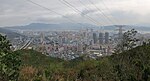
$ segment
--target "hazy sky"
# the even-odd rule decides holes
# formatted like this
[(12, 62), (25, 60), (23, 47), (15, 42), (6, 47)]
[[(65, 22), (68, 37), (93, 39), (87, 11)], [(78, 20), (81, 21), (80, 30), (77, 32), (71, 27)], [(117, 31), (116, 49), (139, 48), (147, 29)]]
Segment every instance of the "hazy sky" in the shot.
[[(31, 0), (36, 3), (52, 10), (60, 14), (62, 14), (61, 15), (51, 12), (36, 5), (29, 2), (30, 1), (24, 0), (0, 0), (0, 26), (9, 26), (22, 25), (32, 23), (42, 23), (40, 22), (49, 23), (62, 23), (73, 22), (73, 21), (76, 23), (89, 23), (97, 25), (101, 25), (120, 24), (149, 24), (150, 20), (150, 0), (65, 0), (74, 6), (78, 9), (78, 14), (77, 11), (70, 8), (62, 3), (60, 2), (64, 0)], [(74, 21), (67, 20), (70, 19)], [(68, 19), (65, 18), (67, 17)]]

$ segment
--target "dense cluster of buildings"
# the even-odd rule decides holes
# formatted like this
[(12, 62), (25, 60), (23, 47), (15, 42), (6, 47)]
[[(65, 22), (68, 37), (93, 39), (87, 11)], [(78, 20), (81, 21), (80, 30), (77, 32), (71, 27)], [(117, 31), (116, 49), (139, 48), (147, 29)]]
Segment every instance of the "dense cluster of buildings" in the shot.
[[(16, 32), (21, 34), (21, 36), (13, 38), (15, 40), (11, 40), (12, 45), (14, 50), (23, 49), (33, 49), (38, 51), (45, 55), (54, 57), (61, 58), (68, 60), (76, 58), (84, 55), (85, 56), (95, 59), (95, 58), (105, 56), (111, 55), (114, 51), (114, 49), (119, 42), (119, 40), (121, 40), (123, 36), (123, 31), (125, 31), (123, 28), (123, 26), (116, 26), (118, 27), (117, 31), (120, 31), (117, 33), (107, 32), (100, 30), (101, 31), (90, 29), (86, 29), (77, 31), (42, 31), (22, 30)], [(147, 41), (149, 34), (148, 36), (146, 35), (139, 34), (136, 36), (140, 41), (138, 45), (142, 45), (143, 41)]]
[[(113, 49), (111, 45), (110, 36), (109, 32), (102, 32), (94, 31), (91, 29), (85, 29), (87, 30), (73, 31), (64, 31), (40, 32), (32, 32), (32, 37), (33, 35), (34, 39), (30, 45), (29, 47), (34, 49), (47, 55), (47, 56), (51, 56), (61, 58), (68, 60), (73, 59), (80, 56), (84, 55), (88, 57), (94, 58), (94, 59), (98, 57), (107, 55), (111, 55), (113, 51)], [(28, 32), (26, 32), (26, 34), (29, 33), (31, 36), (31, 31), (30, 33)]]
[[(33, 49), (43, 53), (44, 54), (48, 56), (49, 56), (66, 59), (66, 60), (70, 60), (81, 56), (83, 55), (94, 59), (98, 57), (109, 55), (111, 55), (113, 52), (114, 47), (112, 37), (113, 35), (110, 33), (109, 32), (95, 31), (92, 29), (84, 29), (86, 30), (74, 31), (33, 31), (26, 31), (22, 32), (24, 35), (29, 36), (25, 39), (21, 38), (16, 39), (22, 42), (26, 43), (27, 40), (27, 45), (29, 46), (24, 46), (29, 48), (27, 49)], [(19, 48), (24, 45), (22, 43), (20, 47), (18, 46)], [(32, 42), (30, 41), (28, 40), (32, 38)], [(29, 44), (28, 41), (30, 42)]]

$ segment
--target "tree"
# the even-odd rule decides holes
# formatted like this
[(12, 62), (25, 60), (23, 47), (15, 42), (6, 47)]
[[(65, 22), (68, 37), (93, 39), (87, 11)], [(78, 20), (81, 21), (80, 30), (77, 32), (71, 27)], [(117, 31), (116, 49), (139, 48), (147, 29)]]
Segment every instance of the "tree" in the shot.
[(19, 75), (19, 67), (21, 63), (21, 61), (19, 57), (19, 54), (17, 53), (13, 53), (15, 52), (11, 51), (10, 46), (11, 46), (10, 42), (6, 39), (6, 36), (2, 36), (0, 33), (0, 81), (16, 81)]
[(137, 46), (137, 42), (140, 41), (136, 38), (137, 32), (137, 31), (133, 29), (131, 30), (130, 30), (124, 33), (122, 38), (118, 43), (118, 44), (115, 49), (116, 53), (120, 53), (126, 50), (129, 50)]

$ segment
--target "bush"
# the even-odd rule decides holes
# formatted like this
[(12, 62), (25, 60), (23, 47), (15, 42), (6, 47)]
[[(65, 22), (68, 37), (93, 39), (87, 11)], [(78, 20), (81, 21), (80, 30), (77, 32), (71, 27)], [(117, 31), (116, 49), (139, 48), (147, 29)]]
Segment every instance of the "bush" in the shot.
[(18, 80), (19, 72), (19, 68), (21, 61), (19, 57), (19, 54), (17, 53), (13, 53), (10, 48), (11, 44), (9, 42), (6, 38), (6, 36), (2, 36), (0, 33), (0, 81), (14, 81)]

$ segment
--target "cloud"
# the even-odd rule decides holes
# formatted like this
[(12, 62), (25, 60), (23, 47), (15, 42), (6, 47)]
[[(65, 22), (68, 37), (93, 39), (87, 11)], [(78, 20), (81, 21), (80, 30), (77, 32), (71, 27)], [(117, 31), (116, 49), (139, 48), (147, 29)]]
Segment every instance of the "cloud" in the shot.
[(81, 14), (81, 16), (83, 16), (88, 15), (88, 14), (97, 12), (97, 10), (89, 10), (85, 9), (87, 10), (83, 10)]
[[(150, 1), (148, 0), (90, 0), (91, 1), (95, 4), (94, 5), (89, 2), (89, 0), (69, 0), (65, 0), (67, 1), (81, 11), (81, 13), (77, 13), (71, 8), (70, 8), (63, 4), (58, 0), (31, 0), (50, 9), (58, 13), (60, 14), (58, 14), (54, 13), (40, 7), (31, 3), (26, 0), (0, 0), (0, 27), (3, 26), (19, 25), (33, 23), (31, 22), (56, 23), (69, 22), (73, 22), (88, 23), (95, 24), (88, 20), (85, 15), (87, 15), (98, 21), (102, 23), (102, 25), (107, 25), (112, 24), (114, 23), (109, 22), (107, 18), (104, 16), (102, 15), (104, 14), (109, 18), (112, 20), (117, 20), (120, 22), (116, 24), (133, 24), (148, 23), (148, 21), (150, 21), (149, 15), (150, 13), (150, 4), (149, 6)], [(95, 7), (96, 6), (103, 11), (102, 12), (102, 13), (98, 11)], [(85, 4), (84, 5), (80, 3), (82, 2), (79, 1), (81, 1)], [(73, 20), (74, 21), (70, 21), (69, 19)]]

